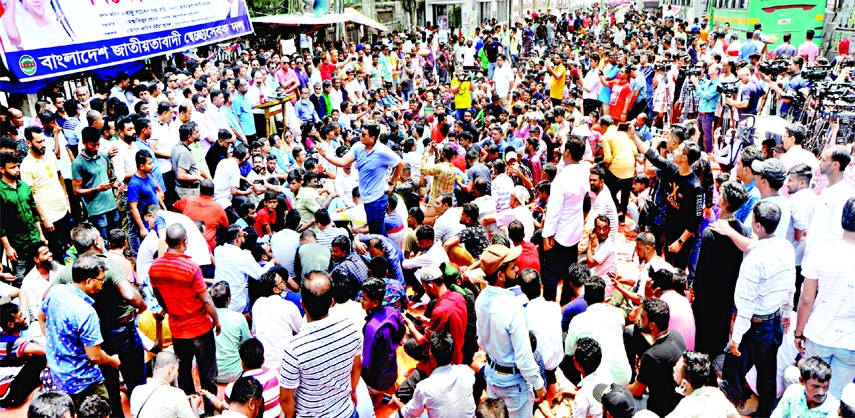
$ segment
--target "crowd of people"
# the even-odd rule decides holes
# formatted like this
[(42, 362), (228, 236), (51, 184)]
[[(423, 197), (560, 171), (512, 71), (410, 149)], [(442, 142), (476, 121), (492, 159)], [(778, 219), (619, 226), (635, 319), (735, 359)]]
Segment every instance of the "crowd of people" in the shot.
[[(185, 417), (216, 414), (249, 417), (372, 417), (382, 409), (407, 417), (776, 417), (855, 416), (855, 307), (846, 303), (855, 283), (855, 166), (852, 144), (837, 144), (838, 119), (817, 155), (803, 146), (810, 133), (799, 123), (786, 124), (784, 138), (752, 141), (737, 122), (790, 104), (811, 87), (801, 71), (825, 64), (809, 30), (797, 47), (788, 33), (776, 48), (758, 23), (748, 40), (725, 24), (662, 16), (659, 10), (598, 6), (557, 14), (533, 13), (512, 27), (485, 20), (471, 35), (430, 26), (349, 42), (332, 42), (291, 55), (246, 47), (234, 60), (171, 60), (163, 71), (119, 75), (110, 85), (77, 85), (71, 98), (56, 88), (36, 103), (34, 118), (13, 107), (0, 111), (0, 238), (6, 263), (0, 276), (0, 371), (13, 368), (0, 382), (0, 408), (29, 407), (30, 417), (124, 416), (123, 395), (134, 417)], [(849, 84), (855, 60), (843, 53), (833, 61), (828, 82)], [(762, 62), (787, 58), (788, 71), (774, 78), (760, 71)], [(268, 121), (257, 105), (280, 99), (287, 112)]]

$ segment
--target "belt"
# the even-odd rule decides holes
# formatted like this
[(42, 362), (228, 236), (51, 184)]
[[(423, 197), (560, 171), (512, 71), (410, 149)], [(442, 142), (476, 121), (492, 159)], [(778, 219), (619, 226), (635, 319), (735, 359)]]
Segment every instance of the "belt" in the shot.
[(129, 315), (118, 320), (117, 322), (120, 324), (125, 324), (131, 322), (135, 319), (136, 315), (137, 314), (133, 313)]
[(777, 318), (781, 316), (781, 314), (780, 310), (770, 314), (762, 315), (755, 315), (751, 318), (751, 322), (754, 323), (759, 323)]
[(487, 364), (496, 371), (503, 374), (521, 374), (519, 370), (515, 367), (504, 366), (497, 363), (488, 356), (487, 359)]

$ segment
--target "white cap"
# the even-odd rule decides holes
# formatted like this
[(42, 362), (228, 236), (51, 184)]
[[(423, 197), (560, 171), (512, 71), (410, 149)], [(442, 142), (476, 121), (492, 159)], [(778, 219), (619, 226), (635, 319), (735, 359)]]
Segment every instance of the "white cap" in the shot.
[(855, 408), (855, 383), (848, 383), (844, 388), (842, 392), (840, 401), (844, 403), (851, 408)]

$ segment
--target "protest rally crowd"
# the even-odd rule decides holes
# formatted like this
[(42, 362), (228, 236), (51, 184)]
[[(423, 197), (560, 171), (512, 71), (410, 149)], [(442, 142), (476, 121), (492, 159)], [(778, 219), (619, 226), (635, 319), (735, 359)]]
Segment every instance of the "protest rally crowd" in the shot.
[[(812, 133), (801, 123), (787, 123), (782, 141), (745, 140), (738, 122), (778, 107), (781, 113), (811, 86), (801, 72), (830, 62), (820, 54), (812, 32), (787, 34), (775, 49), (759, 25), (749, 38), (719, 23), (660, 16), (659, 11), (593, 6), (558, 14), (535, 13), (511, 27), (484, 20), (468, 38), (459, 31), (428, 26), (361, 39), (311, 46), (289, 56), (252, 44), (231, 60), (170, 60), (163, 72), (124, 73), (104, 85), (79, 85), (70, 98), (57, 89), (37, 102), (34, 118), (15, 108), (0, 109), (0, 238), (6, 263), (0, 276), (0, 369), (15, 368), (0, 381), (0, 408), (27, 408), (30, 417), (116, 416), (181, 417), (216, 414), (251, 417), (462, 417), (855, 417), (855, 258), (855, 165), (852, 146), (834, 140), (839, 118), (819, 150), (801, 146)], [(828, 82), (848, 84), (855, 64), (846, 44), (832, 63)], [(287, 111), (268, 120), (256, 105), (283, 99)], [(786, 71), (774, 77), (759, 71), (770, 59), (788, 59)]]

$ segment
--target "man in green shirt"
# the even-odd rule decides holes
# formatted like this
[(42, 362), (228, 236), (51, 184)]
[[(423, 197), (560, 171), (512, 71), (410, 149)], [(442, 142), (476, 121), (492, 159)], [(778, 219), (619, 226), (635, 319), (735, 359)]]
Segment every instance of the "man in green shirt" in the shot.
[(228, 308), (230, 301), (230, 288), (227, 281), (219, 281), (211, 287), (210, 292), (220, 321), (221, 331), (220, 335), (215, 335), (217, 368), (218, 370), (217, 383), (226, 384), (232, 382), (241, 377), (243, 370), (239, 352), (239, 348), (242, 343), (252, 337), (248, 325), (247, 320), (243, 315)]
[(0, 236), (6, 256), (15, 266), (16, 283), (19, 288), (24, 276), (34, 265), (34, 244), (45, 240), (41, 227), (41, 220), (38, 213), (31, 188), (20, 180), (20, 159), (12, 152), (0, 152), (0, 174), (2, 178), (0, 184)]
[(72, 164), (72, 178), (73, 192), (82, 199), (89, 221), (97, 227), (102, 237), (107, 237), (107, 232), (120, 226), (115, 194), (113, 188), (118, 189), (119, 194), (123, 191), (125, 184), (112, 176), (113, 167), (109, 158), (99, 152), (101, 136), (95, 128), (88, 127), (83, 129), (81, 135), (84, 149), (76, 158)]

